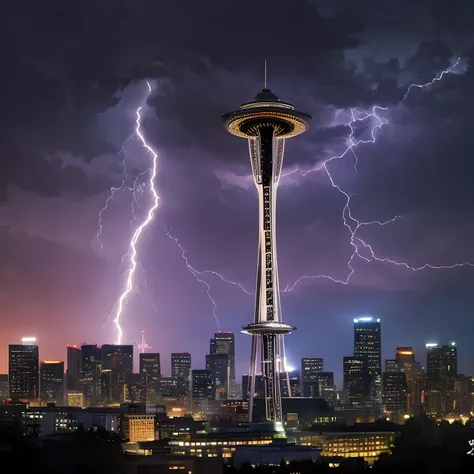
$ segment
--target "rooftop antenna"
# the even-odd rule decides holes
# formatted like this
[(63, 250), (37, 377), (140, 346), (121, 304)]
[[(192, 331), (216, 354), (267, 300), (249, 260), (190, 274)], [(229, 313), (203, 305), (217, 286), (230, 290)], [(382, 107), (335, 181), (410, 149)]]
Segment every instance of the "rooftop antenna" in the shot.
[(267, 87), (267, 60), (264, 60), (264, 89), (268, 88)]

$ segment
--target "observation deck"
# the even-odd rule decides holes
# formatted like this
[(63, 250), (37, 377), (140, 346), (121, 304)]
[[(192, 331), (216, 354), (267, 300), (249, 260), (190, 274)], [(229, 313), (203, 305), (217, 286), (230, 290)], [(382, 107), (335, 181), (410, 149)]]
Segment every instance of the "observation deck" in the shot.
[(253, 101), (247, 102), (241, 105), (239, 110), (232, 112), (223, 115), (224, 124), (229, 132), (234, 135), (239, 137), (248, 139), (257, 138), (261, 127), (273, 127), (275, 138), (290, 138), (298, 135), (306, 131), (308, 127), (308, 123), (311, 118), (309, 114), (296, 111), (293, 105), (282, 101), (269, 89), (265, 88), (257, 95)]
[(257, 334), (261, 335), (265, 334), (270, 335), (281, 335), (290, 334), (292, 330), (296, 330), (296, 327), (281, 322), (275, 321), (269, 321), (263, 322), (254, 323), (244, 326), (242, 332), (248, 334)]

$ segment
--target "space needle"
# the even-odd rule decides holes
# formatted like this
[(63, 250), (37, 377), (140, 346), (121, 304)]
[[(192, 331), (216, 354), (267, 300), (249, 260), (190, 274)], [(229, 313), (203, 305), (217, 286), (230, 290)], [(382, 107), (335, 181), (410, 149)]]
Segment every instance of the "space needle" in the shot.
[(249, 421), (252, 421), (256, 377), (258, 363), (263, 377), (266, 420), (282, 424), (282, 404), (280, 374), (286, 373), (285, 381), (288, 386), (288, 394), (291, 394), (285, 356), (284, 336), (297, 328), (283, 322), (281, 310), (276, 241), (276, 196), (282, 168), (285, 140), (297, 136), (307, 130), (310, 115), (296, 111), (293, 105), (280, 100), (266, 85), (265, 76), (265, 88), (257, 95), (253, 101), (242, 104), (239, 110), (222, 115), (227, 130), (232, 134), (248, 140), (251, 168), (258, 193), (259, 207), (259, 235), (255, 309), (254, 322), (243, 327), (244, 332), (251, 335), (252, 339), (249, 380)]

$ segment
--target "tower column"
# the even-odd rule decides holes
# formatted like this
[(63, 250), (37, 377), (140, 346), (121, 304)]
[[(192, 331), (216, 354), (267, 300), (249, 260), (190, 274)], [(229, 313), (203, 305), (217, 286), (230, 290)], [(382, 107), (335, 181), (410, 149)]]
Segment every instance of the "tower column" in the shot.
[[(249, 377), (249, 421), (253, 421), (253, 408), (258, 362), (259, 358), (264, 387), (265, 419), (279, 423), (283, 422), (280, 373), (286, 370), (285, 363), (284, 336), (296, 328), (282, 322), (276, 246), (276, 195), (282, 167), (285, 139), (305, 132), (310, 116), (296, 111), (292, 105), (280, 101), (269, 89), (264, 89), (253, 102), (243, 104), (238, 111), (223, 115), (229, 133), (248, 139), (251, 166), (259, 198), (259, 229), (256, 292), (254, 322), (244, 327), (244, 332), (252, 335), (252, 344)], [(289, 377), (285, 378), (289, 385)], [(287, 393), (291, 393), (290, 386)]]

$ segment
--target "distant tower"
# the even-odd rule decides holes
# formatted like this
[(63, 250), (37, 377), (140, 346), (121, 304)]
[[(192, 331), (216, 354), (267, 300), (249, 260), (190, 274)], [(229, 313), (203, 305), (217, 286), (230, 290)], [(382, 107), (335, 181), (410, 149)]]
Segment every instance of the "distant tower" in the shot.
[[(255, 184), (259, 194), (259, 236), (256, 293), (255, 312), (254, 323), (244, 326), (244, 331), (252, 336), (249, 389), (250, 393), (249, 408), (249, 418), (252, 422), (253, 402), (257, 369), (257, 360), (260, 360), (265, 388), (265, 407), (266, 419), (276, 422), (282, 422), (282, 414), (280, 380), (280, 372), (287, 372), (285, 365), (285, 354), (283, 336), (295, 328), (283, 322), (281, 311), (275, 232), (276, 196), (282, 168), (285, 139), (293, 137), (306, 131), (310, 116), (296, 111), (291, 104), (283, 102), (266, 87), (266, 73), (265, 76), (265, 88), (256, 96), (255, 100), (241, 105), (239, 110), (225, 114), (223, 118), (227, 130), (232, 134), (248, 140), (251, 165)], [(290, 393), (289, 381), (287, 377), (288, 393)]]

